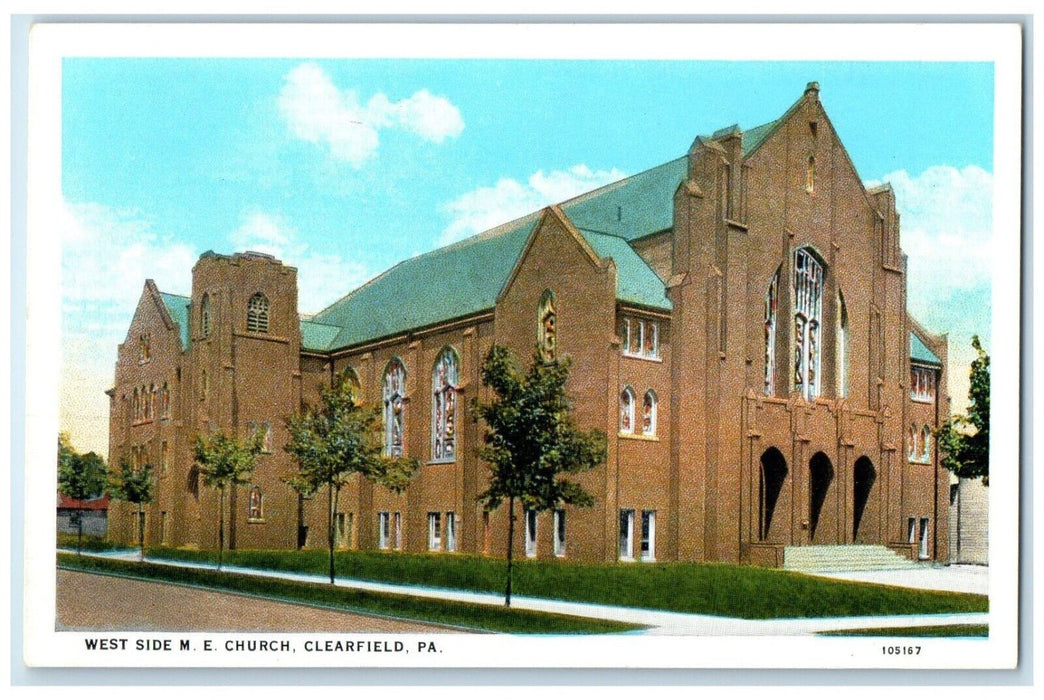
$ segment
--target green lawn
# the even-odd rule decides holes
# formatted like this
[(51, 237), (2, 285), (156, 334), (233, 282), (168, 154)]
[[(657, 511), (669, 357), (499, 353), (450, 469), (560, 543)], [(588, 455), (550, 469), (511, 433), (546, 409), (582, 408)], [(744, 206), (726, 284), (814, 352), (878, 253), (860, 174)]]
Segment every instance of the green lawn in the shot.
[(988, 624), (957, 624), (955, 625), (935, 625), (911, 627), (863, 628), (822, 632), (818, 634), (825, 636), (864, 636), (899, 637), (988, 637)]
[[(780, 570), (738, 565), (681, 563), (580, 565), (557, 561), (517, 561), (512, 590), (518, 595), (754, 619), (909, 614), (987, 612), (989, 599), (980, 595), (927, 591), (819, 578)], [(335, 557), (338, 577), (501, 593), (504, 587), (505, 561), (465, 555), (410, 554), (393, 552), (341, 551)], [(253, 568), (326, 574), (328, 552), (321, 550), (289, 551), (245, 551), (226, 552), (226, 563)], [(216, 552), (163, 549), (149, 549), (150, 557), (216, 562)]]
[(258, 596), (270, 599), (321, 606), (348, 612), (380, 615), (482, 631), (522, 634), (604, 634), (638, 630), (641, 626), (616, 622), (482, 605), (353, 590), (321, 584), (295, 582), (272, 578), (240, 575), (212, 570), (187, 569), (170, 566), (59, 553), (57, 562), (65, 569), (169, 582)]

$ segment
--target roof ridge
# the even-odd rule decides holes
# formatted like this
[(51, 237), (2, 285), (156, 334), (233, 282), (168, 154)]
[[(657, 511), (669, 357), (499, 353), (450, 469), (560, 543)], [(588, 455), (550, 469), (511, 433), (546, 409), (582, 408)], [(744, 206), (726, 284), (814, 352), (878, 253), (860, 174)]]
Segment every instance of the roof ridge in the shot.
[(352, 298), (355, 294), (377, 282), (401, 266), (440, 253), (465, 247), (510, 233), (522, 222), (526, 219), (537, 216), (547, 207), (542, 207), (537, 210), (498, 225), (467, 237), (421, 253), (399, 261), (317, 312), (312, 317), (319, 316), (335, 306)]

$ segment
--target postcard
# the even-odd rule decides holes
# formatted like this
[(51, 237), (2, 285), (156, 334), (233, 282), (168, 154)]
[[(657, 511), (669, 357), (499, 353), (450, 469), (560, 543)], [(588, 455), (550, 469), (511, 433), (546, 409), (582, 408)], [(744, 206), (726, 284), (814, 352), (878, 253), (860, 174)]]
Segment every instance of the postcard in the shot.
[(26, 347), (24, 658), (28, 667), (143, 668), (1011, 669), (1018, 663), (1021, 32), (1016, 24), (343, 24), (36, 25), (30, 37)]

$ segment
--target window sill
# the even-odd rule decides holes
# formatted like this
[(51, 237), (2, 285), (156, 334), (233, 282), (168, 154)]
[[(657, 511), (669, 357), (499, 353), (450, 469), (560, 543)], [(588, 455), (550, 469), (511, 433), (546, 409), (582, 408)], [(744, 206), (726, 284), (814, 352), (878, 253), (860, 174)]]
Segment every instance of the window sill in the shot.
[(652, 556), (643, 556), (639, 559), (643, 563), (654, 563), (656, 562), (656, 558)]
[(620, 556), (619, 559), (620, 562), (633, 563), (635, 560), (633, 556)]
[(627, 352), (622, 352), (622, 356), (626, 358), (634, 359), (657, 363), (663, 363), (663, 358), (659, 356), (651, 356), (639, 354), (635, 354)]
[(655, 435), (649, 435), (622, 432), (618, 433), (618, 438), (624, 439), (651, 442), (660, 442), (659, 437)]
[(266, 524), (266, 518), (248, 518), (248, 524)]
[(934, 397), (919, 397), (911, 396), (910, 400), (915, 403), (926, 404), (933, 404), (935, 401)]
[(430, 461), (425, 462), (425, 465), (454, 464), (456, 461), (455, 456), (454, 458), (448, 459), (428, 460)]

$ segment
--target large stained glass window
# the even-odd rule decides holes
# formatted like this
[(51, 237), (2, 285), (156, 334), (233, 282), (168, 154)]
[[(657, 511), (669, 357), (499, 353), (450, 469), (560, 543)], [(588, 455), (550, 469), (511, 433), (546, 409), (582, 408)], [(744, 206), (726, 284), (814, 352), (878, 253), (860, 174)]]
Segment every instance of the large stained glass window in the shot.
[(404, 453), (405, 383), (405, 370), (400, 360), (396, 358), (390, 361), (385, 371), (384, 375), (382, 396), (383, 400), (383, 412), (385, 436), (384, 445), (384, 454), (388, 456), (401, 457)]
[(821, 395), (821, 358), (820, 343), (823, 283), (823, 268), (808, 248), (802, 248), (795, 252), (793, 281), (794, 301), (794, 333), (793, 382), (794, 390), (800, 393), (808, 400)]
[(432, 379), (432, 404), (433, 408), (432, 427), (432, 460), (437, 461), (451, 461), (455, 458), (456, 436), (455, 428), (456, 418), (456, 400), (458, 388), (459, 362), (453, 348), (446, 347), (441, 351), (434, 365)]

